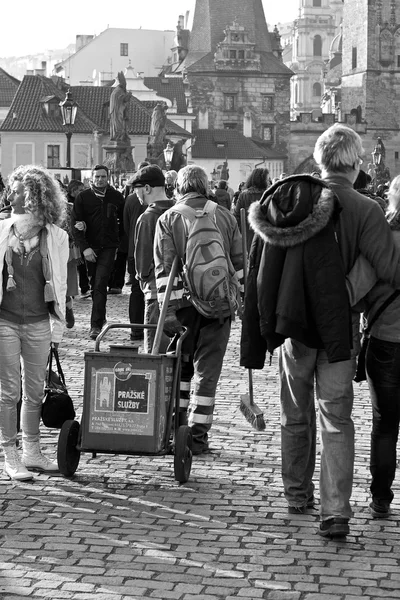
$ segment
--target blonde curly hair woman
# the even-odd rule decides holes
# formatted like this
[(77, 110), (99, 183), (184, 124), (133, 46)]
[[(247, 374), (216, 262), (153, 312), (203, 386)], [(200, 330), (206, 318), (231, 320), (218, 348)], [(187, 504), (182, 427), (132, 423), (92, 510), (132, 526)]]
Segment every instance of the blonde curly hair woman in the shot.
[[(51, 343), (58, 344), (61, 340), (65, 310), (67, 264), (69, 252), (68, 234), (57, 225), (64, 219), (65, 200), (59, 186), (50, 173), (41, 167), (30, 165), (16, 168), (8, 178), (10, 192), (8, 197), (11, 207), (11, 218), (0, 221), (0, 271), (2, 284), (0, 288), (0, 441), (5, 457), (4, 471), (13, 480), (32, 480), (32, 470), (50, 473), (59, 471), (57, 464), (49, 460), (41, 453), (39, 427), (48, 354)], [(21, 412), (22, 458), (16, 446), (17, 428), (17, 405), (21, 391), (20, 369), (22, 369), (23, 402)]]

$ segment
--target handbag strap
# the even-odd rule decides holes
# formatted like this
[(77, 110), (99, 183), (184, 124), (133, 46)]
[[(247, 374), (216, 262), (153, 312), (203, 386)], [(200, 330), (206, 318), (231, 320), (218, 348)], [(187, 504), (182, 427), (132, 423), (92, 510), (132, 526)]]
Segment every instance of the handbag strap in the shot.
[(50, 348), (48, 363), (47, 384), (48, 387), (50, 385), (51, 379), (52, 361), (54, 355), (54, 357), (56, 362), (58, 374), (63, 385), (66, 386), (64, 374), (61, 365), (59, 357), (58, 350), (52, 346)]
[(400, 290), (396, 290), (393, 294), (388, 297), (378, 309), (375, 313), (370, 321), (369, 321), (367, 326), (365, 330), (365, 334), (369, 334), (372, 326), (378, 318), (386, 309), (400, 294)]

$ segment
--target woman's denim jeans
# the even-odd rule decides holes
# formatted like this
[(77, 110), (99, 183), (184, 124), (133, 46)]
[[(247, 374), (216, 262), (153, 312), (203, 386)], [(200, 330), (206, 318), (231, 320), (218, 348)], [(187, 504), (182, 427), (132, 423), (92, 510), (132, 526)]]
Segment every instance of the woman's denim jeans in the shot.
[(316, 450), (316, 413), (314, 397), (314, 382), (318, 402), (321, 444), (320, 489), (321, 518), (339, 517), (350, 518), (352, 514), (350, 503), (352, 490), (354, 455), (354, 427), (351, 415), (353, 403), (353, 388), (352, 383), (356, 365), (355, 358), (337, 363), (329, 363), (325, 351), (308, 348), (295, 340), (287, 339), (279, 352), (279, 365), (281, 381), (281, 429), (282, 475), (286, 499), (291, 506), (305, 506), (309, 498), (313, 495), (314, 487), (312, 480), (315, 466)]
[(370, 470), (372, 475), (371, 490), (373, 500), (380, 504), (390, 504), (393, 498), (391, 487), (395, 476), (396, 466), (396, 450), (398, 437), (400, 417), (400, 343), (388, 342), (371, 337), (367, 351), (366, 359), (367, 377), (370, 389), (373, 413), (373, 420), (371, 442)]
[(44, 390), (47, 363), (50, 346), (50, 329), (49, 320), (47, 319), (33, 324), (21, 325), (0, 319), (0, 444), (4, 446), (15, 444), (17, 433), (17, 404), (20, 398), (21, 388), (21, 368), (22, 366), (23, 397), (21, 419), (22, 436), (25, 441), (34, 442), (39, 440), (39, 427)]

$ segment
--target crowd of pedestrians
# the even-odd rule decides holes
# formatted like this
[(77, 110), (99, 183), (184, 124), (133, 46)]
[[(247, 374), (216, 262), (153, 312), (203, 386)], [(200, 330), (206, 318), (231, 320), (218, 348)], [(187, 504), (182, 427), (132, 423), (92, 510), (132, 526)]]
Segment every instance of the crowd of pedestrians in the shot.
[[(210, 438), (217, 387), (235, 313), (242, 319), (240, 365), (250, 369), (263, 369), (267, 353), (278, 352), (280, 382), (282, 482), (289, 514), (300, 516), (319, 507), (321, 521), (318, 534), (328, 538), (345, 537), (350, 531), (354, 459), (353, 384), (360, 344), (360, 328), (372, 322), (366, 362), (373, 417), (371, 441), (371, 513), (374, 518), (389, 517), (397, 461), (396, 450), (400, 418), (400, 318), (400, 199), (400, 175), (377, 196), (371, 176), (362, 169), (364, 152), (360, 136), (349, 127), (336, 123), (317, 139), (313, 156), (318, 169), (310, 174), (283, 175), (272, 182), (267, 168), (255, 168), (235, 192), (224, 178), (211, 187), (205, 170), (193, 164), (179, 170), (164, 172), (157, 166), (144, 161), (121, 192), (111, 185), (108, 167), (95, 165), (89, 188), (73, 179), (65, 191), (44, 168), (32, 166), (17, 168), (6, 181), (0, 217), (0, 267), (3, 274), (0, 295), (0, 442), (5, 458), (5, 471), (12, 480), (30, 479), (32, 470), (55, 472), (58, 465), (42, 455), (39, 442), (39, 420), (49, 347), (61, 343), (63, 325), (74, 327), (73, 298), (79, 294), (92, 299), (88, 336), (95, 341), (107, 320), (107, 294), (121, 292), (128, 273), (130, 289), (128, 316), (130, 324), (157, 324), (171, 269), (179, 264), (168, 305), (160, 351), (171, 349), (184, 329), (189, 330), (182, 347), (179, 423), (191, 426), (193, 455), (211, 452)], [(132, 326), (131, 342), (143, 341), (144, 352), (152, 353), (154, 330)], [(22, 454), (17, 449), (17, 408), (22, 383)], [(314, 477), (318, 428), (321, 444), (321, 464), (317, 499)], [(216, 285), (211, 297), (204, 299), (199, 292), (200, 280), (205, 287), (212, 276)], [(241, 247), (242, 209), (245, 213), (247, 248)], [(248, 267), (246, 291), (242, 287), (244, 260)], [(221, 256), (212, 255), (219, 246)], [(203, 264), (211, 266), (199, 274)]]

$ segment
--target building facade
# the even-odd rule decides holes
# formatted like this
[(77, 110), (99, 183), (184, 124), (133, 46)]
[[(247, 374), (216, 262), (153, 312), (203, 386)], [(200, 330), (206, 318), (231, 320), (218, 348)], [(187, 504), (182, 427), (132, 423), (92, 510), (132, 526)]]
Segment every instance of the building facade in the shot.
[(150, 77), (158, 75), (173, 45), (174, 31), (161, 31), (140, 29), (108, 28), (95, 37), (89, 36), (77, 36), (77, 51), (66, 59), (56, 65), (53, 74), (64, 78), (70, 85), (102, 85), (114, 80), (115, 75), (126, 68), (130, 60), (136, 72)]

